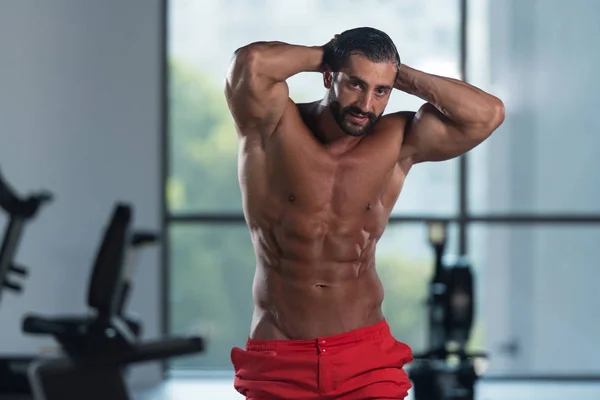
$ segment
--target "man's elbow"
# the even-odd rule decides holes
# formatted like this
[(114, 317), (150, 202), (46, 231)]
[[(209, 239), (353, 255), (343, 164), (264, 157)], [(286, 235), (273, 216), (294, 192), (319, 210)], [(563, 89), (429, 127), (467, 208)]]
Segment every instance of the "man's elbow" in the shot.
[(476, 123), (471, 126), (471, 130), (472, 134), (486, 138), (490, 135), (504, 122), (505, 116), (505, 110), (503, 102), (499, 98), (492, 97), (492, 99), (483, 106), (483, 103), (479, 111), (479, 115)]
[(499, 126), (504, 122), (505, 118), (505, 108), (504, 104), (500, 99), (496, 98), (496, 103), (493, 107), (494, 111), (494, 123), (498, 126)]
[(505, 119), (505, 110), (504, 103), (499, 99), (494, 96), (490, 104), (488, 114), (486, 120), (486, 124), (491, 131), (493, 131), (499, 127), (503, 123)]
[(237, 83), (252, 77), (261, 69), (259, 65), (261, 57), (261, 51), (256, 44), (250, 44), (236, 49), (225, 80), (227, 88), (236, 87)]
[(264, 59), (263, 55), (269, 46), (269, 42), (253, 42), (237, 49), (234, 53), (234, 61), (243, 65), (247, 66), (256, 67), (259, 62)]
[(255, 44), (250, 44), (239, 48), (234, 52), (233, 61), (234, 66), (245, 69), (249, 67), (253, 67), (260, 55), (260, 51), (259, 47)]
[(484, 141), (496, 131), (504, 121), (505, 117), (505, 110), (503, 102), (497, 98), (494, 97), (480, 112), (477, 124), (471, 125), (470, 129), (465, 130), (464, 133), (472, 139), (478, 142)]

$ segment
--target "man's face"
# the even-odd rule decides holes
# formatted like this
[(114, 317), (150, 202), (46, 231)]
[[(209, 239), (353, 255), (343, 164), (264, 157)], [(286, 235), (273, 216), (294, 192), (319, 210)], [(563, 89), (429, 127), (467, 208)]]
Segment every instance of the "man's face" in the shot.
[(341, 68), (339, 72), (325, 77), (325, 86), (331, 88), (328, 99), (330, 111), (341, 129), (347, 134), (353, 136), (363, 136), (368, 133), (377, 120), (381, 117), (388, 103), (395, 81), (397, 70), (397, 65), (393, 63), (375, 63), (360, 54), (353, 54), (345, 67)]

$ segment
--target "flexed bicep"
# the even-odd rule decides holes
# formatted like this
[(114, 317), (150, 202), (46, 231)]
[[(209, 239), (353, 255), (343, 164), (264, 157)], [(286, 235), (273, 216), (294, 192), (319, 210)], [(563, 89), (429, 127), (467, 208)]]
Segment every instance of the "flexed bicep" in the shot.
[(469, 134), (469, 129), (477, 129), (476, 127), (470, 128), (457, 124), (448, 118), (435, 107), (426, 102), (416, 113), (412, 113), (412, 117), (407, 123), (405, 130), (401, 154), (401, 159), (408, 160), (413, 164), (429, 161), (443, 161), (455, 158), (471, 150), (485, 140), (486, 136), (482, 135)]
[(274, 129), (283, 114), (289, 98), (289, 90), (286, 81), (277, 81), (261, 72), (261, 53), (256, 47), (247, 47), (239, 50), (235, 55), (226, 78), (225, 93), (228, 105), (241, 134), (256, 131), (271, 133)]
[(225, 93), (229, 107), (241, 134), (258, 131), (269, 134), (273, 132), (289, 103), (289, 90), (286, 80), (292, 76), (302, 72), (319, 72), (322, 65), (323, 49), (317, 46), (313, 47), (294, 45), (278, 42), (256, 42), (240, 49), (236, 52), (226, 78)]
[(500, 99), (474, 86), (460, 80), (426, 73), (412, 68), (403, 64), (400, 68), (395, 87), (400, 90), (419, 97), (427, 102), (414, 114), (406, 132), (402, 155), (403, 159), (415, 163), (430, 161), (444, 161), (460, 156), (474, 148), (488, 138), (504, 121), (504, 105)]

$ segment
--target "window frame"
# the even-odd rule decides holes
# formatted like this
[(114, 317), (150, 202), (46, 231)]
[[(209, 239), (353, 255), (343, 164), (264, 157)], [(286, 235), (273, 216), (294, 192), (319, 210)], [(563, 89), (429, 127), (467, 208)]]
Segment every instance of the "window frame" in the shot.
[[(169, 100), (168, 38), (169, 0), (160, 0), (161, 29), (160, 48), (161, 65), (160, 74), (161, 83), (160, 87), (161, 153), (159, 153), (161, 169), (161, 230), (162, 234), (160, 271), (161, 279), (160, 295), (161, 299), (161, 330), (164, 335), (168, 335), (170, 315), (169, 305), (170, 291), (170, 271), (169, 260), (170, 250), (168, 236), (170, 224), (245, 224), (243, 213), (215, 213), (209, 212), (179, 213), (171, 213), (168, 209), (166, 188), (169, 174), (170, 157), (169, 136)], [(389, 224), (426, 224), (432, 222), (456, 223), (459, 232), (458, 243), (460, 255), (469, 255), (468, 244), (469, 240), (468, 233), (471, 224), (496, 224), (515, 225), (528, 224), (572, 225), (589, 224), (600, 225), (600, 213), (471, 213), (469, 206), (469, 154), (459, 157), (459, 170), (456, 184), (458, 188), (458, 209), (456, 214), (445, 217), (424, 214), (392, 215), (389, 220)], [(600, 381), (600, 375), (563, 374), (545, 375), (500, 374), (492, 376), (483, 376), (481, 380), (502, 381), (534, 381), (595, 382)], [(459, 62), (461, 79), (468, 82), (467, 66), (468, 56), (467, 52), (468, 32), (468, 0), (459, 0), (459, 18), (460, 22), (459, 33)], [(168, 376), (169, 372), (168, 362), (163, 361), (163, 375)], [(212, 377), (223, 375), (218, 370), (206, 375)]]

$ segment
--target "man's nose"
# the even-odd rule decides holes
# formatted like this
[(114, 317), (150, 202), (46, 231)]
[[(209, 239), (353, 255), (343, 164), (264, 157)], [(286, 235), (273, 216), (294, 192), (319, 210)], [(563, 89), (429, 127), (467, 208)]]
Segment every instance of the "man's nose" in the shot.
[(369, 93), (363, 93), (360, 97), (357, 103), (358, 109), (359, 107), (364, 114), (369, 113), (371, 109), (372, 105), (372, 95)]

